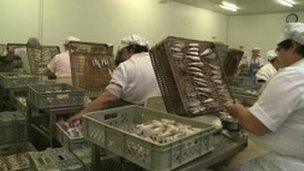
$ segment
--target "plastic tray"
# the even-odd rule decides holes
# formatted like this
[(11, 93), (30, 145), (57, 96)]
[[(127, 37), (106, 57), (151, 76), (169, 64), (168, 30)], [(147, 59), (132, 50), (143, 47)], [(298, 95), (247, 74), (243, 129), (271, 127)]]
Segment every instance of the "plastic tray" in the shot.
[(61, 83), (63, 84), (35, 84), (29, 85), (29, 99), (33, 105), (40, 109), (54, 108), (61, 107), (65, 107), (80, 106), (84, 105), (84, 97), (85, 91), (79, 88), (67, 84)]
[(30, 157), (30, 167), (31, 171), (43, 171), (47, 170), (70, 171), (83, 171), (84, 169), (82, 163), (70, 152), (65, 148), (57, 148), (55, 149), (48, 149), (44, 151), (40, 152), (31, 152), (29, 153)]
[[(225, 75), (222, 69), (222, 65), (215, 47), (215, 44), (211, 42), (202, 41), (176, 37), (169, 37), (158, 44), (151, 48), (150, 52), (152, 63), (160, 89), (168, 112), (189, 117), (194, 117), (206, 114), (213, 114), (221, 110), (225, 111), (226, 109), (224, 105), (227, 101), (231, 102), (232, 100)], [(196, 57), (197, 62), (203, 63), (204, 65), (196, 68), (200, 68), (199, 74), (204, 74), (207, 87), (210, 91), (208, 97), (197, 94), (199, 86), (195, 82), (194, 76), (189, 69), (190, 67), (191, 59), (188, 59), (186, 54), (190, 52), (190, 45), (195, 44), (197, 51), (199, 57)], [(189, 103), (196, 102), (202, 102), (210, 98), (214, 99), (214, 102), (207, 102), (203, 104), (200, 104), (201, 110), (204, 106), (204, 110), (194, 112), (190, 110)], [(221, 85), (219, 86), (211, 79), (213, 75), (214, 70), (211, 65), (220, 68), (215, 72), (219, 72), (220, 76)], [(201, 54), (207, 50), (213, 51), (206, 57), (202, 57)], [(173, 48), (177, 43), (180, 47), (180, 52), (176, 52)], [(220, 90), (223, 85), (225, 92), (225, 96), (221, 96)], [(212, 54), (212, 57), (208, 56)], [(191, 97), (190, 94), (194, 94)]]
[(0, 135), (0, 144), (13, 143), (17, 143), (22, 142), (27, 140), (27, 134), (26, 119), (24, 115), (20, 112), (14, 111), (16, 112), (0, 112), (0, 126), (1, 130)]
[(85, 140), (83, 136), (81, 137), (72, 137), (64, 130), (60, 124), (56, 123), (56, 128), (55, 137), (61, 144), (63, 146), (71, 150), (73, 149), (77, 149), (82, 148), (89, 147), (89, 142), (86, 140)]
[(38, 76), (23, 74), (18, 73), (14, 72), (4, 72), (0, 73), (0, 85), (3, 87), (7, 89), (16, 88), (27, 88), (27, 85), (30, 84), (36, 83), (39, 81), (39, 77)]
[(105, 88), (108, 84), (111, 78), (112, 72), (115, 68), (115, 64), (113, 56), (113, 47), (106, 44), (95, 43), (83, 42), (69, 42), (69, 49), (71, 65), (71, 69), (73, 85), (85, 89), (88, 96), (91, 97), (97, 97), (103, 92)]
[[(138, 106), (126, 106), (128, 107), (123, 107), (96, 112), (94, 112), (84, 116), (84, 135), (86, 139), (114, 153), (127, 159), (148, 170), (168, 170), (173, 169), (209, 152), (213, 150), (210, 141), (211, 141), (214, 130), (213, 126), (204, 124), (185, 118), (153, 110)], [(193, 135), (174, 141), (170, 143), (162, 144), (152, 142), (135, 135), (128, 132), (125, 128), (148, 121), (153, 120), (154, 119), (170, 119), (202, 129), (201, 131)], [(145, 157), (142, 153), (146, 153)], [(138, 149), (141, 151), (139, 154)], [(138, 150), (134, 150), (135, 147)]]
[(36, 47), (27, 47), (27, 52), (29, 60), (30, 69), (32, 74), (39, 75), (43, 75), (45, 67), (47, 66), (54, 56), (60, 53), (60, 48), (57, 46), (40, 46)]

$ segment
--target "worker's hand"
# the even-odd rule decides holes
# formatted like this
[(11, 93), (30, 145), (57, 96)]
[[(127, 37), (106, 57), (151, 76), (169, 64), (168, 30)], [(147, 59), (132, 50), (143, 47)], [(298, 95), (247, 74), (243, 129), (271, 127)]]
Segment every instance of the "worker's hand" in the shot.
[(233, 117), (238, 118), (238, 113), (239, 115), (240, 111), (245, 107), (239, 103), (235, 103), (235, 104), (228, 106), (227, 107), (227, 112)]
[(81, 124), (81, 119), (82, 115), (78, 114), (77, 114), (73, 116), (68, 119), (68, 122), (70, 126), (77, 126)]

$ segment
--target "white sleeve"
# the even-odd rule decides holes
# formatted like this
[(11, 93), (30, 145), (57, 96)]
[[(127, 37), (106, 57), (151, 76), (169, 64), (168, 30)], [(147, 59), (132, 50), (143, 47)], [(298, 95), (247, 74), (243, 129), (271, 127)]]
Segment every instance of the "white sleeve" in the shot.
[(113, 74), (112, 78), (109, 84), (106, 88), (107, 92), (108, 91), (116, 97), (119, 98), (123, 97), (122, 96), (124, 91), (127, 84), (127, 77), (126, 70), (124, 65), (119, 65), (115, 70)]
[(256, 103), (249, 109), (252, 114), (263, 123), (266, 127), (272, 131), (276, 131), (292, 113), (296, 110), (299, 103), (301, 99), (301, 95), (300, 91), (295, 83), (296, 82), (290, 78), (294, 77), (289, 73), (284, 72), (280, 72), (270, 80), (268, 84)]
[(57, 60), (57, 54), (50, 62), (47, 66), (48, 69), (53, 73), (55, 73)]

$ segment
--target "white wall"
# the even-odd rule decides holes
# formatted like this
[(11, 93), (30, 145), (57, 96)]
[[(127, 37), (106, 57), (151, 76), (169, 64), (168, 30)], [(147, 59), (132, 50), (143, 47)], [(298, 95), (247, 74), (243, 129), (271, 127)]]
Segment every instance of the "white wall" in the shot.
[[(2, 37), (0, 37), (0, 43), (13, 42), (25, 42), (29, 36), (41, 37), (43, 44), (53, 44), (62, 45), (66, 37), (70, 35), (76, 36), (85, 41), (90, 41), (107, 43), (111, 43), (117, 46), (121, 38), (131, 33), (136, 33), (140, 34), (150, 41), (152, 45), (170, 35), (205, 40), (212, 40), (212, 36), (216, 37), (216, 41), (226, 42), (227, 36), (227, 25), (228, 17), (224, 15), (194, 7), (173, 2), (163, 3), (159, 3), (160, 0), (63, 0), (0, 0), (0, 13), (1, 25), (0, 30)], [(8, 27), (2, 27), (3, 22)], [(5, 6), (5, 10), (1, 9)]]
[[(227, 31), (228, 39), (228, 44), (233, 48), (237, 48), (241, 45), (243, 45), (248, 55), (251, 55), (251, 49), (255, 46), (261, 47), (261, 55), (265, 58), (268, 50), (275, 49), (277, 41), (284, 26), (286, 24), (285, 19), (288, 13), (277, 13), (275, 14), (255, 15), (235, 16), (229, 17), (228, 22), (228, 33)], [(300, 22), (303, 22), (304, 13), (297, 13), (299, 16)]]
[(39, 0), (26, 0), (0, 0), (0, 43), (4, 43), (13, 42), (22, 43), (27, 41), (28, 37), (39, 37)]

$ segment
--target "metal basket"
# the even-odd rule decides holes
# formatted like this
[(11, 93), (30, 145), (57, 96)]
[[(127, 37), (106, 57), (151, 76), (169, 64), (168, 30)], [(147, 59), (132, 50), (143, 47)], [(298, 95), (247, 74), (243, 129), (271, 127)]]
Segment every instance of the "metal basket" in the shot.
[[(189, 117), (193, 117), (206, 114), (214, 113), (220, 110), (225, 110), (224, 103), (232, 100), (225, 76), (222, 69), (222, 65), (216, 51), (215, 46), (212, 42), (205, 42), (196, 40), (192, 40), (183, 38), (172, 37), (168, 37), (163, 41), (153, 47), (150, 51), (153, 66), (160, 89), (168, 112), (173, 113), (180, 115)], [(204, 97), (197, 95), (191, 97), (188, 95), (195, 91), (198, 86), (194, 83), (193, 76), (187, 70), (188, 65), (189, 61), (185, 56), (186, 52), (190, 49), (189, 44), (192, 43), (198, 44), (199, 54), (203, 53), (207, 48), (211, 49), (215, 56), (214, 59), (211, 60), (200, 57), (200, 60), (205, 66), (200, 68), (205, 75), (207, 79), (208, 83), (208, 88), (212, 91), (209, 97)], [(224, 84), (228, 93), (227, 97), (223, 98), (219, 93), (218, 89), (212, 81), (211, 76), (212, 68), (211, 70), (210, 64), (217, 66), (220, 70), (222, 76), (223, 86)], [(195, 101), (199, 101), (201, 102), (205, 100), (210, 97), (217, 100), (215, 107), (210, 108), (205, 104), (206, 110), (199, 113), (194, 114), (189, 111), (189, 107), (186, 102)], [(181, 54), (178, 58), (171, 48), (175, 44), (179, 44), (181, 47)]]
[[(128, 106), (113, 109), (94, 112), (84, 116), (84, 137), (90, 141), (118, 155), (123, 157), (144, 168), (150, 170), (169, 170), (180, 166), (188, 162), (213, 150), (211, 143), (212, 136), (214, 130), (213, 126), (204, 124), (185, 118), (153, 110), (138, 106)], [(198, 133), (167, 143), (161, 144), (142, 138), (131, 133), (127, 128), (133, 127), (134, 125), (143, 123), (155, 119), (168, 119), (202, 129)]]
[(225, 59), (223, 64), (224, 66), (224, 70), (227, 76), (230, 77), (231, 77), (236, 74), (236, 73), (238, 69), (239, 64), (243, 56), (244, 52), (240, 50), (234, 49), (229, 49), (229, 51), (226, 58)]
[(89, 97), (97, 97), (103, 92), (105, 88), (108, 84), (111, 78), (112, 72), (115, 66), (115, 63), (113, 57), (113, 46), (109, 46), (105, 44), (94, 43), (82, 42), (69, 42), (69, 50), (70, 56), (72, 77), (73, 85), (84, 89)]
[(37, 171), (54, 170), (58, 170), (79, 171), (83, 171), (84, 169), (82, 163), (70, 152), (65, 148), (57, 148), (55, 149), (48, 149), (44, 151), (40, 152), (31, 152), (29, 153), (30, 157), (30, 170)]
[(77, 87), (76, 87), (63, 83), (59, 84), (32, 84), (28, 86), (29, 88), (29, 99), (33, 105), (40, 109), (44, 109), (61, 107), (65, 107), (80, 106), (84, 105), (84, 97), (85, 91)]
[(31, 47), (27, 46), (27, 54), (28, 56), (31, 73), (32, 74), (39, 75), (43, 75), (45, 67), (47, 66), (54, 56), (60, 53), (60, 48), (57, 46), (45, 46)]
[(27, 132), (26, 119), (24, 115), (21, 113), (16, 111), (14, 112), (0, 112), (0, 126), (2, 131), (0, 133), (0, 144), (15, 143), (17, 143), (22, 142), (27, 140)]

